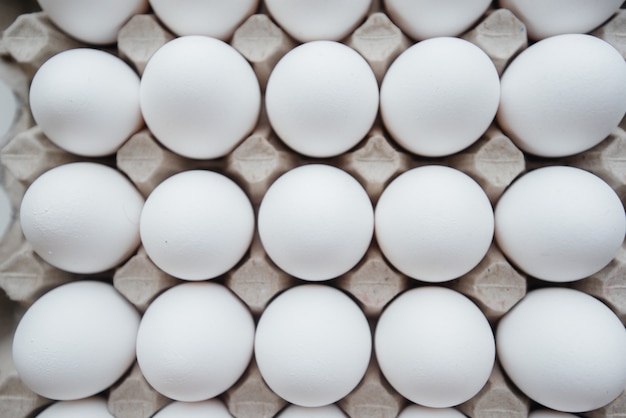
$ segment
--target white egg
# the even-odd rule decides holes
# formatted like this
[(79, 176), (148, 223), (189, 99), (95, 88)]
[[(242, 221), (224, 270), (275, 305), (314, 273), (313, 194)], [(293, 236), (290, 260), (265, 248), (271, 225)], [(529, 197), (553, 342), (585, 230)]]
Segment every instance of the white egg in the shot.
[(139, 76), (122, 60), (109, 53), (95, 49), (79, 48), (62, 52), (47, 60), (38, 70), (33, 79), (30, 89), (30, 107), (36, 123), (53, 143), (66, 151), (83, 156), (103, 156), (112, 154), (135, 132), (144, 126), (139, 104)]
[(166, 291), (150, 304), (141, 321), (137, 337), (137, 360), (143, 375), (151, 386), (164, 396), (179, 401), (194, 402), (210, 399), (229, 389), (244, 373), (252, 357), (254, 337), (254, 321), (248, 308), (225, 286), (212, 282), (197, 282), (178, 285)]
[(297, 40), (303, 42), (318, 40), (327, 40), (338, 41), (348, 36), (365, 17), (370, 7), (371, 0), (265, 0), (265, 4), (272, 18), (290, 35)]
[(602, 141), (618, 126), (626, 111), (626, 64), (620, 53), (608, 43), (591, 35), (569, 34), (551, 37), (534, 44), (517, 56), (504, 72), (501, 81), (501, 98), (497, 118), (499, 124), (522, 151), (544, 157), (562, 157), (588, 150)]
[(403, 396), (414, 403), (435, 408), (452, 407), (468, 400), (478, 393), (488, 380), (495, 360), (495, 343), (491, 328), (486, 318), (477, 306), (465, 296), (455, 291), (441, 287), (427, 286), (412, 289), (401, 294), (386, 307), (378, 321), (375, 333), (375, 352), (382, 372), (390, 384)]
[(131, 182), (118, 171), (102, 164), (86, 162), (79, 162), (59, 166), (44, 173), (29, 186), (22, 200), (20, 211), (20, 221), (23, 233), (35, 252), (47, 262), (56, 267), (69, 272), (87, 274), (102, 272), (115, 267), (131, 255), (140, 243), (139, 221), (144, 199)]
[(536, 40), (543, 39), (551, 36), (570, 33), (586, 33), (590, 32), (602, 24), (618, 11), (624, 0), (499, 0), (500, 7), (509, 9), (525, 24), (530, 38)]
[(121, 28), (133, 15), (147, 12), (149, 8), (148, 0), (37, 0), (40, 6), (53, 23), (66, 33), (79, 40), (89, 44), (112, 44), (116, 42), (118, 33)]
[(179, 418), (183, 417), (188, 418), (204, 418), (208, 417), (215, 418), (231, 418), (232, 416), (222, 401), (218, 399), (212, 399), (210, 400), (195, 402), (184, 402), (176, 401), (167, 405), (155, 414), (152, 418)]
[(397, 418), (465, 418), (465, 415), (453, 408), (431, 408), (419, 405), (412, 404), (403, 409)]
[(338, 289), (318, 284), (308, 284), (290, 288), (273, 300), (264, 311), (258, 323), (255, 341), (255, 356), (261, 375), (268, 386), (279, 396), (293, 404), (308, 407), (316, 407), (329, 405), (343, 398), (354, 389), (363, 377), (368, 366), (371, 354), (371, 335), (367, 319), (355, 302)]
[(156, 187), (148, 197), (141, 213), (140, 226), (140, 233), (143, 246), (151, 260), (161, 269), (172, 276), (187, 280), (202, 280), (214, 278), (228, 271), (244, 256), (252, 240), (255, 222), (253, 208), (247, 196), (236, 183), (222, 174), (201, 170), (193, 170), (177, 174), (167, 179)]
[(430, 157), (446, 156), (464, 149), (481, 137), (493, 121), (496, 114), (500, 97), (500, 82), (497, 70), (489, 57), (479, 47), (463, 39), (448, 37), (441, 37), (426, 40), (413, 45), (397, 57), (384, 76), (380, 92), (380, 110), (384, 125), (398, 144), (412, 153)]
[(77, 400), (57, 402), (48, 407), (36, 416), (36, 418), (83, 418), (87, 417), (92, 418), (114, 418), (114, 416), (109, 412), (106, 399), (98, 397), (93, 397)]
[(259, 0), (231, 0), (227, 1), (219, 0), (149, 0), (155, 15), (171, 30), (179, 36), (194, 35), (205, 35), (224, 40), (228, 40), (239, 25), (257, 9)]
[(626, 330), (620, 320), (606, 305), (589, 295), (575, 290), (564, 288), (545, 288), (530, 292), (508, 313), (500, 320), (496, 334), (498, 357), (504, 369), (515, 385), (529, 397), (546, 407), (566, 412), (582, 412), (597, 409), (611, 402), (623, 391), (626, 383)]
[(524, 175), (512, 184), (501, 197), (495, 209), (495, 238), (500, 248), (513, 263), (531, 276), (553, 282), (565, 282), (581, 279), (597, 272), (607, 265), (616, 255), (624, 239), (626, 231), (626, 219), (623, 205), (614, 190), (600, 178), (586, 171), (577, 168), (562, 166), (553, 166), (534, 170)]
[(265, 102), (270, 123), (277, 135), (293, 150), (304, 155), (314, 157), (327, 157), (336, 156), (351, 149), (364, 138), (374, 123), (379, 108), (379, 94), (378, 85), (372, 69), (362, 56), (351, 48), (341, 43), (329, 41), (316, 41), (301, 45), (290, 51), (277, 63), (270, 76), (266, 90)]
[(527, 418), (577, 418), (577, 416), (569, 413), (551, 410), (545, 409), (535, 410), (530, 412)]
[(473, 179), (462, 172), (449, 167), (432, 165), (416, 168), (405, 172), (391, 182), (382, 193), (375, 209), (375, 231), (377, 242), (388, 261), (401, 272), (412, 278), (428, 282), (441, 282), (457, 278), (473, 269), (484, 257), (492, 242), (494, 230), (494, 218), (491, 203), (482, 189)]
[(154, 53), (146, 65), (140, 84), (140, 103), (145, 121), (151, 131), (162, 144), (174, 152), (189, 158), (205, 159), (222, 157), (234, 149), (255, 126), (260, 112), (261, 98), (259, 83), (251, 66), (240, 53), (223, 41), (205, 36), (184, 36), (168, 42)]
[(319, 407), (304, 407), (296, 405), (291, 405), (284, 409), (276, 418), (345, 418), (347, 417), (339, 407), (333, 404)]
[(412, 38), (418, 40), (444, 36), (457, 36), (470, 28), (484, 14), (491, 3), (491, 0), (384, 0), (384, 6), (386, 12), (396, 25), (406, 34)]
[(330, 165), (312, 164), (292, 169), (280, 177), (270, 186), (261, 203), (258, 216), (258, 229), (262, 244), (269, 257), (280, 268), (291, 275), (304, 280), (318, 281), (331, 279), (347, 272), (361, 260), (369, 247), (373, 235), (374, 223), (373, 209), (367, 193), (358, 181), (344, 171)]
[(37, 394), (51, 399), (64, 400), (73, 400), (92, 396), (106, 389), (118, 380), (135, 360), (135, 343), (140, 317), (134, 307), (108, 283), (88, 280), (82, 280), (60, 286), (43, 295), (26, 312), (20, 321), (14, 335), (12, 355), (15, 367), (22, 382)]

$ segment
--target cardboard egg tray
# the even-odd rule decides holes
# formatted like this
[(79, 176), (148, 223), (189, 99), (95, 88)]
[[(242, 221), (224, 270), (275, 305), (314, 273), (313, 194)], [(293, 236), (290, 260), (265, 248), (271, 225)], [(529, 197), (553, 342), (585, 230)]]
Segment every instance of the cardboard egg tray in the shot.
[[(232, 178), (245, 190), (256, 209), (272, 181), (289, 169), (312, 162), (335, 165), (353, 175), (364, 186), (374, 204), (387, 184), (403, 171), (427, 164), (445, 164), (467, 173), (479, 183), (494, 205), (508, 185), (527, 170), (548, 165), (571, 165), (588, 170), (605, 180), (626, 204), (626, 141), (625, 122), (594, 149), (568, 158), (545, 159), (523, 154), (495, 124), (471, 147), (447, 158), (426, 158), (413, 155), (399, 148), (386, 132), (379, 118), (365, 139), (351, 151), (332, 159), (313, 159), (298, 155), (281, 143), (262, 114), (255, 130), (228, 156), (214, 160), (192, 160), (177, 156), (160, 145), (146, 128), (132, 136), (113, 157), (88, 159), (119, 168), (146, 197), (164, 179), (181, 171), (200, 168), (218, 171)], [(0, 37), (0, 77), (14, 89), (23, 106), (13, 127), (1, 144), (5, 143), (0, 155), (3, 182), (16, 211), (27, 186), (42, 173), (58, 165), (83, 159), (55, 147), (34, 123), (28, 108), (28, 85), (37, 68), (48, 58), (64, 50), (84, 46), (58, 30), (41, 11), (19, 15)], [(39, 296), (58, 285), (83, 277), (56, 269), (37, 256), (22, 235), (17, 218), (0, 244), (0, 381), (0, 417), (32, 417), (53, 401), (34, 394), (21, 382), (11, 361), (11, 338), (21, 315)], [(514, 268), (494, 244), (480, 264), (462, 278), (439, 284), (462, 292), (477, 304), (493, 325), (532, 288), (554, 285), (529, 277)], [(343, 289), (359, 303), (374, 328), (378, 317), (385, 305), (404, 290), (425, 284), (402, 275), (386, 261), (374, 240), (362, 261), (347, 274), (323, 283)], [(281, 271), (271, 262), (256, 236), (245, 258), (219, 280), (242, 299), (257, 318), (272, 298), (285, 289), (302, 282)], [(252, 65), (263, 89), (275, 63), (297, 44), (271, 20), (263, 6), (239, 27), (230, 42)], [(374, 1), (368, 18), (344, 42), (362, 54), (370, 64), (380, 82), (392, 61), (412, 43), (387, 17), (379, 1)], [(481, 47), (492, 58), (499, 72), (529, 44), (523, 24), (509, 11), (492, 6), (473, 29), (461, 36)], [(131, 258), (115, 269), (92, 277), (109, 281), (142, 312), (159, 293), (182, 282), (157, 269), (141, 247)], [(396, 417), (408, 403), (384, 379), (373, 357), (363, 381), (337, 405), (351, 418)], [(489, 381), (475, 397), (456, 408), (470, 417), (525, 417), (537, 406), (514, 387), (496, 364)], [(117, 45), (100, 48), (124, 58), (140, 75), (152, 53), (173, 37), (152, 14), (136, 15), (120, 30)], [(242, 379), (220, 397), (236, 418), (275, 417), (287, 404), (266, 386), (253, 359)], [(105, 393), (111, 413), (118, 418), (147, 418), (171, 401), (150, 388), (136, 364)], [(608, 266), (590, 278), (559, 285), (576, 288), (603, 300), (626, 324), (626, 246)], [(622, 10), (593, 34), (611, 43), (626, 57), (626, 10)], [(625, 417), (626, 397), (624, 393), (608, 406), (582, 415), (586, 417)]]

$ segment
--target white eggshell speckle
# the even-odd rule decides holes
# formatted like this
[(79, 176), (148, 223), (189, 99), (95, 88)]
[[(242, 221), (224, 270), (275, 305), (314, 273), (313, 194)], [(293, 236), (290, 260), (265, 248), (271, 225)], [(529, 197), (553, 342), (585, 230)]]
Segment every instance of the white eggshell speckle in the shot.
[(289, 402), (300, 406), (317, 407), (331, 404), (343, 398), (354, 389), (364, 375), (369, 363), (371, 352), (371, 337), (369, 325), (361, 309), (344, 293), (332, 287), (316, 284), (310, 284), (293, 287), (281, 294), (268, 305), (258, 323), (255, 341), (255, 357), (262, 376), (269, 387), (278, 395)]
[(243, 56), (228, 44), (220, 40), (205, 36), (183, 36), (167, 43), (154, 53), (146, 65), (140, 84), (140, 102), (145, 121), (151, 131), (160, 142), (174, 152), (189, 158), (205, 159), (222, 157), (234, 149), (255, 126), (260, 112), (261, 96), (259, 84), (253, 69)]
[(27, 190), (22, 201), (20, 211), (20, 220), (23, 233), (38, 255), (53, 266), (70, 272), (87, 274), (101, 272), (113, 268), (130, 256), (140, 243), (139, 221), (144, 199), (130, 181), (115, 169), (100, 164), (87, 162), (79, 162), (59, 166), (44, 173), (33, 182)]
[(486, 194), (474, 180), (462, 172), (446, 166), (423, 166), (403, 173), (391, 182), (382, 193), (375, 210), (375, 224), (376, 238), (383, 253), (393, 266), (412, 278), (429, 282), (441, 282), (456, 278), (468, 272), (480, 262), (491, 245), (494, 229), (494, 219), (492, 207)]
[(426, 40), (413, 45), (396, 58), (386, 73), (380, 89), (380, 109), (383, 122), (391, 135), (402, 147), (415, 154), (433, 157), (449, 155), (464, 149), (476, 141), (487, 129), (494, 119), (500, 97), (500, 80), (493, 62), (479, 47), (463, 39), (448, 37), (441, 37)]
[(575, 290), (564, 288), (545, 288), (530, 292), (508, 313), (500, 320), (496, 334), (498, 355), (503, 368), (516, 386), (532, 399), (549, 408), (567, 412), (582, 412), (599, 408), (611, 402), (623, 391), (626, 383), (626, 330), (616, 315), (604, 304), (591, 296)]
[(176, 401), (169, 404), (154, 415), (153, 418), (208, 418), (231, 418), (232, 416), (222, 401), (218, 399), (210, 399), (210, 400), (195, 402), (184, 402)]
[(273, 19), (290, 35), (298, 41), (303, 42), (318, 40), (327, 40), (338, 41), (350, 34), (365, 17), (369, 9), (371, 0), (265, 0), (264, 3)]
[(344, 171), (329, 165), (311, 164), (292, 169), (277, 179), (266, 192), (260, 207), (258, 217), (258, 228), (261, 241), (268, 255), (282, 270), (300, 279), (316, 281), (332, 279), (347, 272), (359, 262), (368, 249), (373, 235), (374, 219), (372, 204), (366, 192), (357, 180)]
[(304, 407), (296, 405), (291, 405), (284, 409), (276, 418), (348, 418), (339, 407), (333, 404), (319, 407)]
[(499, 0), (499, 6), (511, 10), (525, 24), (530, 38), (536, 40), (542, 39), (552, 36), (571, 33), (589, 33), (603, 23), (619, 10), (624, 0)]
[(484, 14), (491, 3), (491, 0), (385, 0), (384, 5), (386, 13), (403, 32), (414, 39), (419, 40), (444, 36), (457, 36), (468, 29)]
[(626, 111), (626, 64), (620, 53), (608, 43), (591, 35), (569, 34), (556, 36), (537, 42), (522, 52), (506, 69), (501, 80), (501, 98), (497, 118), (499, 125), (523, 151), (543, 157), (562, 157), (588, 150), (602, 141), (618, 126)]
[(102, 45), (115, 43), (120, 29), (133, 15), (148, 12), (148, 0), (38, 0), (39, 5), (53, 23), (66, 33), (75, 38), (86, 43)]
[(406, 291), (388, 305), (379, 319), (375, 333), (375, 352), (382, 372), (391, 385), (403, 396), (413, 402), (425, 406), (437, 408), (452, 407), (470, 399), (485, 385), (492, 370), (495, 358), (495, 344), (490, 325), (480, 309), (464, 295), (447, 288), (428, 286)]
[(68, 401), (63, 401), (57, 402), (47, 408), (36, 416), (36, 418), (83, 418), (87, 417), (92, 418), (115, 418), (108, 410), (106, 399), (98, 397), (93, 397), (84, 399)]
[(328, 41), (317, 41), (303, 44), (287, 53), (278, 63), (270, 75), (267, 87), (265, 100), (270, 123), (278, 135), (290, 148), (302, 154), (313, 157), (326, 157), (335, 156), (349, 150), (364, 138), (373, 124), (377, 114), (379, 105), (378, 85), (371, 67), (359, 53), (344, 44)]
[(109, 284), (103, 282), (84, 280), (63, 285), (50, 291), (36, 301), (26, 312), (17, 327), (13, 342), (13, 360), (21, 380), (33, 391), (44, 397), (61, 400), (72, 400), (92, 396), (106, 389), (119, 379), (135, 360), (135, 342), (140, 319), (139, 314), (129, 302)]
[(202, 280), (215, 278), (231, 269), (245, 254), (252, 240), (255, 222), (253, 208), (247, 196), (237, 184), (222, 174), (201, 170), (191, 170), (174, 175), (157, 186), (148, 197), (141, 214), (140, 227), (141, 240), (147, 254), (156, 265), (170, 275), (187, 280)]
[(62, 52), (47, 60), (38, 70), (33, 79), (30, 89), (30, 106), (34, 119), (47, 137), (55, 144), (66, 151), (83, 156), (103, 156), (112, 154), (135, 132), (144, 125), (139, 104), (139, 76), (122, 60), (109, 53), (95, 49), (79, 48)]
[(247, 307), (225, 286), (212, 282), (197, 282), (178, 285), (166, 291), (151, 303), (142, 318), (137, 337), (137, 361), (144, 376), (150, 385), (161, 394), (175, 400), (190, 402), (201, 401), (215, 397), (231, 387), (245, 371), (252, 357), (254, 337), (254, 321)]
[(217, 0), (150, 0), (153, 11), (166, 26), (179, 36), (194, 35), (205, 35), (224, 40), (228, 40), (239, 25), (249, 16), (256, 11), (259, 0), (231, 0), (227, 1)]
[(407, 407), (399, 414), (397, 418), (465, 418), (466, 416), (457, 410), (453, 408), (433, 408), (417, 405), (412, 404)]
[(500, 248), (511, 261), (531, 276), (553, 282), (565, 282), (581, 279), (599, 271), (613, 259), (622, 244), (626, 231), (626, 219), (623, 206), (617, 194), (600, 178), (586, 171), (577, 168), (562, 166), (554, 166), (537, 169), (526, 174), (511, 185), (500, 198), (495, 210), (495, 238)]

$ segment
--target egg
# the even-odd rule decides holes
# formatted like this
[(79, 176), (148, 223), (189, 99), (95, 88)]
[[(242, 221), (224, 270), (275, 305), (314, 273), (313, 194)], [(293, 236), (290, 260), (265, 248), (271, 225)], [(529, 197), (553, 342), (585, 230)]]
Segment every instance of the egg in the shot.
[(626, 219), (623, 205), (614, 190), (600, 178), (586, 171), (577, 168), (564, 166), (542, 167), (529, 172), (517, 180), (504, 192), (495, 209), (495, 236), (498, 246), (514, 264), (531, 276), (551, 282), (566, 282), (581, 279), (599, 271), (614, 258), (622, 244), (626, 233)]
[(259, 2), (258, 0), (231, 0), (227, 2), (216, 0), (186, 0), (182, 1), (168, 0), (150, 0), (150, 4), (156, 16), (171, 30), (179, 36), (194, 35), (205, 35), (224, 40), (228, 40), (239, 25), (256, 10)]
[(620, 320), (605, 304), (582, 292), (566, 288), (543, 288), (530, 292), (509, 312), (500, 321), (496, 332), (497, 350), (501, 364), (508, 376), (519, 389), (532, 399), (546, 407), (565, 412), (581, 412), (593, 410), (607, 405), (623, 392), (626, 382), (626, 330)]
[(457, 278), (470, 271), (483, 259), (491, 244), (494, 231), (494, 216), (490, 201), (483, 190), (472, 178), (460, 171), (446, 166), (430, 165), (408, 170), (396, 178), (383, 190), (375, 210), (375, 235), (381, 250), (391, 264), (409, 277), (426, 282), (442, 282)]
[(30, 106), (34, 119), (43, 132), (54, 144), (67, 151), (81, 156), (98, 157), (112, 154), (135, 132), (144, 125), (139, 105), (139, 77), (124, 61), (107, 52), (88, 48), (78, 48), (62, 52), (49, 59), (37, 70), (30, 87)]
[(408, 48), (395, 59), (384, 76), (380, 90), (380, 111), (383, 123), (392, 137), (400, 146), (413, 153), (429, 157), (438, 157), (453, 154), (469, 146), (482, 136), (493, 121), (497, 111), (500, 97), (500, 82), (498, 73), (491, 59), (477, 46), (462, 39), (450, 37), (439, 37), (421, 41)]
[(626, 64), (620, 53), (608, 43), (590, 35), (568, 34), (547, 38), (532, 45), (515, 58), (506, 69), (501, 80), (501, 96), (497, 119), (498, 123), (508, 136), (525, 152), (543, 157), (563, 157), (583, 152), (598, 144), (618, 126), (626, 111)]
[(271, 390), (290, 403), (306, 407), (319, 407), (329, 405), (343, 398), (355, 388), (366, 372), (371, 354), (371, 338), (370, 329), (365, 315), (352, 299), (336, 288), (319, 284), (307, 284), (290, 288), (279, 295), (269, 304), (259, 319), (255, 340), (255, 357), (262, 377)]
[(539, 410), (534, 410), (529, 413), (528, 418), (577, 418), (577, 416), (569, 413), (551, 410), (545, 409), (541, 409)]
[(18, 116), (18, 101), (12, 89), (0, 78), (0, 109), (2, 110), (0, 113), (0, 146), (4, 145), (4, 138), (10, 131)]
[(470, 28), (486, 11), (491, 4), (490, 0), (402, 0), (384, 0), (385, 11), (393, 21), (402, 31), (413, 39), (420, 40), (436, 37), (459, 35)]
[(144, 199), (131, 182), (119, 172), (112, 168), (98, 163), (86, 162), (78, 162), (58, 166), (44, 173), (29, 186), (22, 200), (20, 210), (20, 224), (25, 237), (34, 250), (43, 260), (60, 269), (74, 273), (88, 274), (101, 272), (114, 268), (130, 256), (136, 249), (140, 242), (139, 221)]
[(85, 43), (101, 45), (112, 44), (116, 42), (118, 33), (121, 28), (133, 15), (147, 12), (149, 8), (148, 0), (37, 0), (39, 5), (53, 23), (66, 33), (75, 38)]
[(93, 397), (77, 400), (56, 402), (37, 415), (36, 418), (82, 418), (86, 417), (95, 418), (114, 418), (114, 416), (109, 412), (106, 400), (100, 397)]
[(122, 376), (135, 360), (135, 343), (140, 317), (134, 307), (108, 283), (89, 280), (80, 280), (57, 287), (40, 297), (24, 314), (15, 331), (12, 349), (13, 361), (21, 381), (34, 392), (46, 398), (61, 400), (74, 400), (93, 396), (108, 388)]
[(214, 172), (202, 170), (190, 170), (170, 177), (157, 186), (148, 197), (142, 211), (140, 221), (140, 233), (142, 245), (150, 259), (162, 270), (175, 277), (187, 280), (202, 280), (215, 278), (230, 270), (244, 255), (249, 247), (253, 237), (255, 222), (253, 208), (247, 196), (236, 183), (224, 175)]
[(177, 285), (161, 294), (150, 304), (141, 321), (137, 336), (137, 361), (143, 375), (151, 386), (161, 394), (174, 400), (189, 402), (205, 401), (219, 395), (231, 387), (243, 374), (251, 360), (255, 330), (253, 318), (247, 307), (225, 286), (212, 282), (194, 282)]
[(168, 149), (185, 157), (197, 159), (212, 159), (224, 156), (234, 149), (254, 128), (260, 113), (261, 101), (260, 87), (253, 69), (243, 56), (227, 43), (211, 37), (195, 35), (180, 37), (168, 42), (156, 51), (147, 63), (140, 84), (140, 105), (146, 124), (154, 136)]
[(291, 275), (304, 280), (317, 281), (332, 279), (346, 273), (362, 259), (369, 247), (373, 235), (374, 219), (372, 204), (365, 190), (356, 179), (341, 169), (323, 164), (311, 164), (295, 168), (282, 175), (269, 188), (263, 198), (258, 212), (258, 231), (264, 249), (273, 262), (281, 269)]
[(388, 305), (379, 318), (374, 337), (375, 352), (381, 371), (393, 388), (410, 401), (420, 405), (435, 408), (448, 408), (462, 403), (475, 396), (486, 383), (493, 368), (495, 357), (495, 343), (491, 328), (486, 318), (477, 306), (465, 296), (455, 291), (443, 287), (425, 286), (405, 291)]
[(531, 39), (538, 40), (556, 35), (572, 33), (588, 33), (595, 29), (602, 24), (618, 11), (623, 3), (621, 0), (505, 0), (499, 0), (500, 7), (509, 9), (524, 23)]
[(348, 418), (339, 407), (333, 404), (319, 407), (304, 407), (296, 405), (290, 405), (277, 415), (277, 418)]
[(338, 41), (348, 36), (365, 17), (370, 8), (371, 0), (265, 0), (264, 3), (270, 15), (287, 33), (300, 42), (305, 42), (317, 40), (327, 40)]
[(231, 418), (232, 416), (222, 401), (216, 398), (210, 400), (195, 402), (184, 402), (176, 401), (167, 405), (156, 413), (152, 418), (177, 418), (181, 417), (192, 418), (203, 418), (207, 417), (216, 418)]
[(419, 405), (411, 404), (402, 410), (402, 411), (397, 418), (463, 418), (466, 416), (454, 408), (431, 408)]
[(265, 101), (270, 124), (281, 140), (298, 153), (312, 157), (327, 157), (336, 156), (349, 150), (364, 138), (374, 123), (379, 108), (379, 94), (378, 85), (372, 69), (362, 56), (351, 48), (341, 43), (329, 41), (315, 41), (303, 44), (288, 52), (277, 64), (270, 75), (266, 90)]

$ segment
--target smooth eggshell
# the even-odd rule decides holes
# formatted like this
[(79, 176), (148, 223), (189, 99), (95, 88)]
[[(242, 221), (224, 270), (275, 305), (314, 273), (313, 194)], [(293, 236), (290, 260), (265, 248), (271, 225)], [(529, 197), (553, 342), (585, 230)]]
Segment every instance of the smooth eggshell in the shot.
[(317, 41), (304, 44), (290, 51), (277, 63), (270, 76), (267, 86), (265, 100), (270, 123), (282, 141), (295, 151), (310, 157), (328, 157), (338, 155), (349, 150), (364, 138), (373, 124), (377, 114), (379, 105), (379, 93), (377, 81), (371, 67), (359, 53), (344, 44), (328, 41)]
[(619, 10), (624, 0), (499, 0), (499, 6), (511, 10), (525, 25), (530, 38), (536, 40), (542, 39), (552, 36), (571, 33), (589, 33), (603, 23)]
[(73, 400), (92, 396), (106, 389), (118, 380), (135, 360), (135, 343), (140, 317), (133, 306), (108, 283), (89, 280), (81, 280), (60, 286), (43, 295), (26, 312), (18, 324), (13, 341), (13, 362), (22, 382), (37, 394), (51, 399), (64, 400)]
[(255, 126), (260, 112), (261, 96), (259, 84), (253, 69), (243, 56), (227, 43), (207, 36), (184, 36), (168, 42), (154, 53), (146, 65), (140, 84), (140, 103), (145, 121), (151, 131), (162, 144), (174, 152), (186, 157), (198, 159), (211, 159), (224, 156), (234, 149)]
[(347, 272), (359, 262), (369, 247), (373, 235), (374, 219), (372, 204), (366, 192), (359, 182), (346, 172), (330, 165), (312, 164), (292, 169), (280, 177), (270, 186), (261, 203), (258, 216), (258, 228), (261, 241), (267, 254), (278, 267), (291, 275), (304, 280), (318, 281), (331, 279)]
[(112, 154), (135, 132), (144, 125), (139, 104), (139, 77), (125, 62), (111, 54), (100, 50), (85, 48), (79, 48), (62, 52), (49, 59), (39, 68), (34, 77), (30, 89), (30, 106), (34, 119), (45, 135), (55, 144), (66, 151), (83, 156), (103, 156)]
[(345, 418), (347, 417), (339, 407), (333, 404), (319, 407), (304, 407), (296, 405), (291, 405), (284, 409), (276, 418)]
[(591, 296), (579, 291), (565, 288), (543, 288), (529, 293), (508, 313), (500, 320), (496, 334), (498, 355), (502, 366), (515, 385), (529, 397), (546, 407), (566, 412), (581, 412), (597, 409), (611, 402), (623, 391), (626, 384), (626, 329), (616, 315), (604, 304)]
[(484, 14), (491, 3), (491, 0), (384, 0), (384, 6), (386, 12), (393, 21), (406, 34), (416, 40), (422, 40), (435, 37), (448, 36), (456, 36), (467, 30)]
[(217, 0), (150, 0), (150, 4), (154, 12), (167, 27), (179, 36), (194, 35), (204, 35), (224, 40), (228, 40), (239, 25), (249, 16), (256, 11), (259, 0), (231, 0), (227, 1)]
[(264, 2), (271, 16), (287, 33), (300, 42), (305, 42), (317, 40), (327, 40), (338, 41), (350, 34), (365, 17), (371, 4), (371, 0), (265, 0)]
[(230, 388), (240, 377), (246, 369), (252, 357), (254, 336), (254, 321), (248, 308), (225, 286), (212, 282), (197, 282), (178, 285), (164, 292), (151, 303), (141, 321), (137, 337), (137, 360), (142, 373), (150, 385), (161, 394), (174, 400), (190, 402), (202, 401), (215, 397)]
[(120, 29), (133, 15), (147, 12), (149, 8), (148, 0), (37, 0), (39, 5), (53, 23), (66, 33), (75, 38), (86, 43), (102, 45), (115, 43)]
[(600, 178), (586, 171), (574, 167), (554, 166), (534, 170), (521, 177), (510, 186), (501, 197), (495, 209), (495, 238), (500, 248), (511, 261), (528, 274), (537, 278), (554, 282), (565, 282), (581, 279), (599, 271), (614, 258), (623, 242), (626, 232), (626, 219), (623, 205), (614, 190)]
[(465, 296), (455, 291), (441, 287), (426, 286), (412, 289), (403, 293), (386, 307), (378, 321), (375, 333), (375, 352), (382, 372), (391, 385), (403, 396), (413, 402), (425, 406), (437, 408), (452, 407), (468, 400), (478, 393), (488, 380), (495, 360), (495, 343), (491, 328), (486, 318), (477, 306)]
[(626, 111), (626, 64), (620, 53), (608, 43), (591, 35), (570, 34), (556, 36), (537, 42), (522, 52), (506, 69), (501, 80), (501, 99), (496, 121), (522, 151), (544, 157), (562, 157), (588, 150), (602, 141), (618, 126)]
[(480, 138), (491, 124), (496, 114), (500, 97), (500, 82), (498, 73), (491, 59), (477, 46), (462, 39), (450, 37), (439, 37), (422, 41), (410, 47), (397, 57), (384, 76), (380, 92), (380, 111), (384, 125), (400, 146), (415, 154), (431, 157), (438, 157), (453, 154), (467, 147)]
[(473, 269), (482, 259), (491, 245), (494, 231), (494, 218), (491, 203), (482, 189), (473, 179), (462, 172), (449, 167), (432, 165), (420, 167), (404, 172), (387, 186), (380, 197), (375, 210), (375, 231), (377, 241), (384, 255), (394, 267), (412, 278), (429, 282), (440, 282), (457, 278)]
[(57, 402), (48, 407), (36, 416), (36, 418), (83, 418), (87, 417), (92, 418), (116, 418), (109, 412), (106, 399), (98, 397), (94, 397), (77, 400)]
[(453, 408), (431, 408), (418, 405), (412, 404), (403, 409), (397, 418), (465, 418), (466, 416), (457, 410)]
[(255, 356), (262, 378), (276, 394), (289, 402), (300, 406), (313, 407), (329, 405), (343, 398), (355, 388), (364, 375), (369, 363), (371, 352), (371, 333), (366, 317), (355, 302), (338, 289), (318, 284), (310, 284), (293, 287), (282, 293), (269, 304), (259, 320), (255, 340)]
[(148, 197), (141, 213), (140, 226), (141, 241), (147, 254), (158, 267), (170, 275), (187, 280), (202, 280), (215, 278), (231, 269), (245, 254), (252, 240), (255, 222), (253, 208), (247, 196), (236, 183), (225, 176), (215, 172), (200, 170), (192, 170), (177, 174), (165, 180), (154, 189)]
[(232, 418), (232, 416), (222, 401), (216, 398), (209, 400), (197, 402), (184, 402), (176, 401), (169, 404), (156, 413), (152, 418), (204, 418), (208, 417), (215, 418)]
[(144, 198), (128, 179), (115, 169), (97, 163), (79, 162), (59, 166), (47, 171), (35, 180), (26, 191), (21, 204), (20, 213), (20, 223), (25, 237), (38, 255), (53, 266), (70, 272), (88, 274), (102, 272), (115, 267), (131, 255), (140, 243), (139, 228), (140, 215), (144, 202)]

